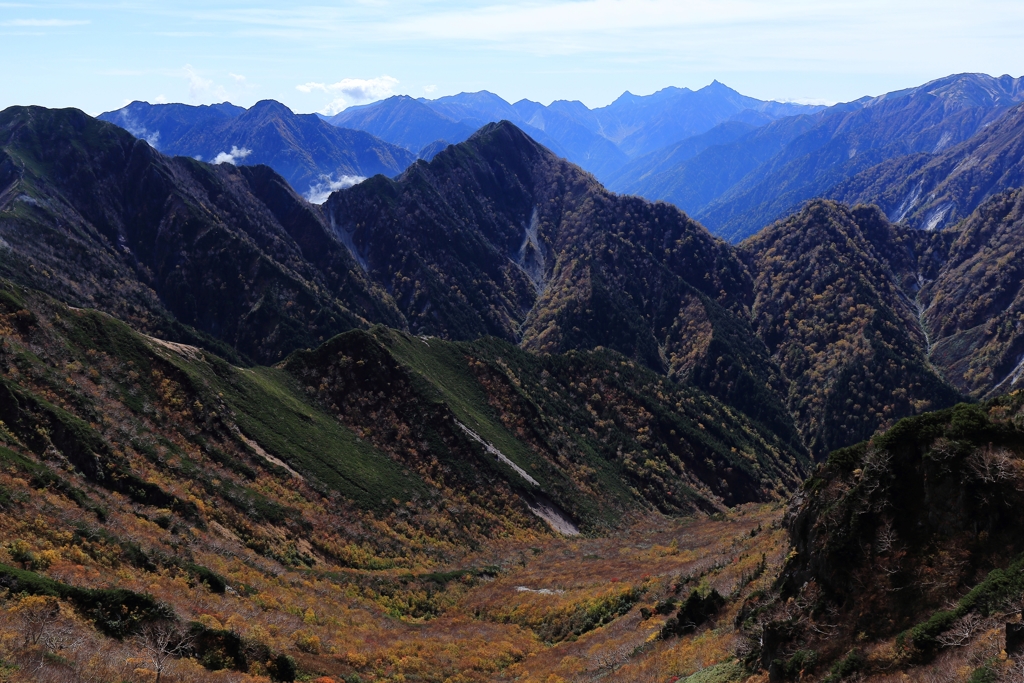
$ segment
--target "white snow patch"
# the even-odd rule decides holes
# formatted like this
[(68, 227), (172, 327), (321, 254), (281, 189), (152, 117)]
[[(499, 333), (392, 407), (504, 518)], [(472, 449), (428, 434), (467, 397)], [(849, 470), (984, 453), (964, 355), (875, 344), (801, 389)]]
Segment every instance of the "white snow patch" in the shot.
[(350, 231), (344, 227), (337, 224), (333, 211), (329, 211), (330, 226), (332, 230), (346, 248), (364, 272), (368, 272), (368, 263), (365, 258), (359, 251), (354, 242), (353, 236), (354, 230)]
[(1017, 366), (1012, 374), (1011, 385), (1012, 386), (1016, 384), (1024, 373), (1024, 360), (1017, 365)]
[(255, 441), (247, 437), (239, 431), (235, 431), (240, 440), (241, 440), (261, 457), (273, 464), (284, 469), (293, 476), (301, 480), (305, 479), (283, 461), (276, 457), (268, 453)]
[(954, 174), (960, 171), (968, 170), (980, 164), (980, 158), (976, 155), (972, 154), (965, 158), (955, 166), (950, 175)]
[(501, 451), (485, 440), (468, 427), (459, 421), (455, 423), (473, 439), (482, 445), (488, 453), (496, 456), (498, 460), (509, 466), (527, 481), (535, 486), (541, 486), (538, 482), (524, 470), (505, 455)]
[[(579, 530), (573, 522), (553, 503), (548, 500), (542, 495), (538, 495), (532, 500), (525, 501), (531, 512), (543, 520), (555, 531), (567, 536), (579, 535)], [(461, 422), (456, 420), (457, 425), (469, 436), (483, 446), (487, 452), (495, 456), (498, 460), (507, 465), (528, 482), (536, 486), (540, 486), (536, 480), (499, 450)]]
[(1018, 363), (1012, 371), (999, 383), (994, 387), (993, 391), (1001, 387), (1008, 382), (1011, 388), (1024, 376), (1024, 356), (1018, 357)]
[(538, 500), (534, 502), (526, 501), (527, 505), (531, 512), (546, 522), (553, 530), (566, 536), (575, 536), (580, 534), (579, 529), (565, 516), (563, 512), (554, 505), (545, 500)]
[(940, 139), (936, 144), (932, 151), (933, 154), (937, 153), (948, 147), (952, 140), (952, 134), (948, 131), (943, 133)]
[(542, 294), (545, 290), (547, 285), (546, 278), (547, 274), (545, 248), (539, 238), (538, 231), (539, 222), (538, 209), (534, 207), (529, 224), (524, 226), (524, 237), (518, 253), (517, 258), (514, 262), (527, 276), (534, 286), (537, 292)]
[(945, 203), (938, 206), (931, 212), (926, 220), (925, 227), (925, 231), (933, 231), (939, 226), (952, 207), (952, 203)]
[(311, 203), (319, 205), (324, 203), (334, 191), (348, 188), (365, 181), (367, 177), (355, 175), (343, 175), (337, 180), (333, 180), (333, 174), (328, 174), (319, 176), (319, 181), (311, 185), (304, 197)]
[(524, 586), (518, 586), (514, 589), (518, 592), (528, 592), (546, 595), (564, 594), (565, 591), (560, 589), (548, 589), (544, 588), (540, 589), (534, 589)]
[(205, 360), (203, 353), (199, 348), (190, 345), (172, 342), (154, 337), (146, 336), (149, 341), (174, 352), (187, 359), (201, 362)]
[(897, 209), (894, 215), (890, 217), (890, 222), (900, 222), (909, 214), (916, 204), (921, 194), (925, 180), (921, 179), (913, 190), (907, 196)]

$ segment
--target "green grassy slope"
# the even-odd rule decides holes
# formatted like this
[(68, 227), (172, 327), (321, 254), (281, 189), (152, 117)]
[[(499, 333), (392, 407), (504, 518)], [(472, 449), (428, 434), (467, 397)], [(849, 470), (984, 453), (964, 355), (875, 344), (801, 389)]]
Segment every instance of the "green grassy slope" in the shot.
[(583, 530), (615, 524), (620, 516), (647, 509), (679, 512), (720, 509), (721, 504), (776, 499), (797, 485), (808, 464), (806, 453), (695, 388), (685, 388), (616, 353), (604, 350), (538, 357), (497, 338), (461, 343), (417, 337), (382, 327), (339, 335), (314, 350), (296, 352), (279, 366), (239, 368), (199, 348), (148, 338), (103, 313), (67, 307), (35, 292), (4, 283), (0, 298), (5, 336), (0, 352), (0, 414), (12, 436), (11, 447), (28, 457), (56, 458), (97, 486), (195, 518), (206, 505), (226, 505), (242, 516), (255, 510), (267, 522), (304, 528), (302, 513), (268, 499), (262, 477), (286, 483), (297, 479), (318, 495), (382, 518), (409, 507), (432, 515), (444, 501), (466, 501), (461, 513), (482, 518), (477, 534), (519, 528), (546, 529), (528, 508), (541, 502), (552, 505)]

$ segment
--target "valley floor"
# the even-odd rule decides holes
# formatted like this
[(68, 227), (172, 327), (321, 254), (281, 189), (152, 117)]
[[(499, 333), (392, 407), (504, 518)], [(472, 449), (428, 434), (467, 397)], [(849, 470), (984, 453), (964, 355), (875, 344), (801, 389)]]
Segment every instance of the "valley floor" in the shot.
[[(196, 560), (227, 582), (222, 594), (166, 568), (131, 566), (110, 534), (87, 536), (79, 510), (61, 495), (37, 489), (9, 468), (0, 472), (0, 537), (11, 540), (0, 551), (0, 576), (20, 563), (51, 579), (81, 587), (126, 589), (155, 596), (184, 618), (204, 625), (205, 649), (187, 657), (167, 656), (158, 666), (152, 643), (139, 635), (121, 640), (103, 635), (69, 601), (0, 591), (0, 681), (154, 681), (159, 666), (162, 681), (265, 681), (278, 675), (271, 652), (286, 654), (297, 666), (298, 681), (435, 681), (439, 683), (482, 681), (688, 681), (692, 683), (765, 682), (767, 673), (750, 674), (739, 661), (756, 647), (758, 635), (737, 618), (753, 596), (769, 594), (791, 549), (782, 522), (783, 505), (746, 505), (712, 517), (672, 518), (656, 515), (637, 517), (624, 530), (599, 537), (539, 537), (488, 543), (450, 565), (414, 570), (295, 569), (255, 553), (222, 527), (164, 530), (141, 510), (112, 513), (104, 525), (122, 539), (147, 539), (162, 533), (175, 535)], [(1020, 680), (1021, 668), (1003, 652), (1003, 620), (976, 619), (962, 643), (921, 667), (898, 658), (893, 641), (866, 643), (861, 654), (876, 672), (866, 679), (881, 682), (949, 683), (977, 679), (977, 671), (987, 671), (985, 680)], [(690, 593), (705, 596), (717, 593), (725, 599), (715, 614), (687, 630), (681, 609)], [(32, 538), (34, 551), (25, 551), (23, 538)]]
[[(121, 588), (151, 594), (171, 605), (183, 619), (201, 622), (210, 633), (234, 631), (253, 654), (262, 646), (293, 656), (302, 679), (327, 676), (336, 681), (577, 681), (607, 678), (624, 681), (674, 680), (724, 662), (732, 662), (744, 643), (732, 624), (745, 595), (768, 587), (788, 549), (778, 506), (750, 506), (710, 518), (670, 519), (658, 515), (636, 519), (627, 530), (598, 538), (541, 538), (488, 544), (454, 565), (422, 570), (359, 570), (319, 567), (299, 571), (258, 555), (218, 527), (178, 531), (197, 561), (224, 578), (228, 588), (220, 594), (167, 569), (133, 567), (114, 558), (102, 539), (84, 540), (73, 508), (62, 497), (33, 490), (27, 481), (5, 472), (0, 477), (7, 497), (22, 501), (18, 514), (0, 513), (0, 537), (44, 539), (30, 564), (46, 577), (78, 586)], [(65, 602), (39, 626), (36, 642), (28, 635), (41, 597), (6, 593), (0, 604), (0, 680), (91, 680), (152, 681), (157, 665), (139, 637), (121, 641), (101, 635)], [(167, 658), (161, 681), (261, 680), (275, 665), (249, 655), (248, 674), (237, 671), (239, 662), (230, 660), (230, 642), (200, 657), (209, 668), (211, 657), (222, 656), (225, 669), (213, 673), (194, 658)], [(692, 589), (706, 594), (713, 589), (727, 599), (721, 611), (693, 634), (662, 637), (662, 630)], [(124, 538), (146, 538), (163, 530), (142, 516), (118, 514), (106, 523)], [(8, 544), (0, 553), (2, 564), (17, 565), (17, 546)], [(722, 672), (736, 679), (736, 666)]]

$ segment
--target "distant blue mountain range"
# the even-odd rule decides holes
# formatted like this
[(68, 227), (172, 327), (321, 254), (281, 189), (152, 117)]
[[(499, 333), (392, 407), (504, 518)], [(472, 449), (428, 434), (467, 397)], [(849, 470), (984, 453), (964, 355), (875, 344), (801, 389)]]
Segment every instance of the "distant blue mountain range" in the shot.
[(275, 100), (260, 101), (248, 110), (227, 103), (204, 106), (134, 102), (119, 110), (102, 114), (99, 118), (119, 125), (165, 154), (198, 158), (204, 161), (250, 165), (266, 164), (283, 176), (295, 190), (311, 201), (322, 202), (330, 192), (376, 174), (397, 175), (416, 159), (416, 154), (364, 132), (330, 125), (315, 115), (298, 115)]
[[(298, 191), (312, 197), (326, 183), (383, 173), (392, 177), (418, 158), (430, 158), (446, 145), (462, 142), (483, 125), (507, 119), (543, 145), (603, 180), (611, 177), (634, 158), (703, 133), (727, 121), (752, 128), (788, 116), (817, 112), (821, 107), (759, 100), (744, 96), (717, 81), (699, 90), (670, 87), (645, 97), (625, 93), (610, 105), (592, 110), (577, 101), (556, 101), (547, 106), (524, 99), (512, 105), (491, 92), (464, 93), (432, 100), (396, 96), (367, 105), (351, 107), (334, 116), (297, 115), (279, 103), (264, 100), (248, 110), (227, 103), (202, 106), (134, 102), (121, 109), (102, 114), (99, 118), (119, 125), (164, 153), (222, 160), (245, 164), (266, 163), (283, 175)], [(355, 135), (356, 130), (374, 137)]]
[[(323, 202), (332, 191), (379, 173), (393, 178), (419, 159), (430, 160), (449, 145), (462, 142), (487, 123), (507, 120), (555, 153), (587, 170), (613, 191), (673, 203), (702, 222), (713, 233), (737, 242), (818, 196), (840, 196), (895, 205), (891, 220), (901, 220), (899, 209), (914, 188), (894, 190), (893, 172), (885, 170), (923, 164), (912, 155), (933, 155), (969, 140), (1024, 100), (1023, 79), (962, 73), (904, 90), (827, 107), (759, 100), (741, 94), (716, 81), (698, 90), (670, 87), (645, 97), (625, 93), (608, 106), (592, 109), (577, 101), (556, 101), (547, 106), (527, 100), (511, 103), (487, 91), (430, 99), (396, 96), (367, 105), (351, 107), (334, 116), (297, 115), (275, 101), (263, 101), (246, 110), (227, 103), (207, 106), (131, 104), (99, 118), (116, 123), (165, 153), (198, 157), (208, 161), (270, 165), (310, 201)], [(959, 213), (946, 211), (942, 220), (922, 219), (925, 225), (940, 227)]]
[(716, 81), (698, 90), (670, 87), (648, 96), (636, 96), (627, 92), (608, 106), (590, 109), (580, 102), (559, 100), (547, 106), (526, 99), (512, 104), (489, 92), (464, 93), (433, 100), (396, 96), (367, 105), (349, 108), (326, 120), (337, 126), (367, 131), (382, 139), (415, 152), (438, 140), (454, 143), (462, 141), (486, 123), (508, 120), (551, 150), (604, 180), (632, 159), (707, 131), (723, 122), (738, 121), (753, 126), (762, 125), (783, 117), (816, 112), (823, 107), (790, 103), (768, 102), (745, 96)]

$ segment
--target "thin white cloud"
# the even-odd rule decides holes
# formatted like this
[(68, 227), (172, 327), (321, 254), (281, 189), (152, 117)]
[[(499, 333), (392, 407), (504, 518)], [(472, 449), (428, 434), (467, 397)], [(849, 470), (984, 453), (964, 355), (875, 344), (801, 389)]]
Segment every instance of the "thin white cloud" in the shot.
[(306, 199), (311, 203), (316, 204), (323, 204), (329, 197), (332, 192), (339, 190), (349, 188), (367, 179), (363, 176), (351, 175), (343, 175), (338, 180), (334, 180), (332, 175), (321, 175), (319, 181), (311, 185), (309, 190), (305, 195)]
[(143, 124), (137, 121), (125, 107), (130, 104), (130, 100), (125, 100), (121, 110), (115, 112), (115, 123), (125, 129), (135, 137), (145, 141), (155, 149), (159, 149), (160, 136), (159, 131), (150, 132)]
[(191, 64), (186, 64), (183, 70), (183, 74), (189, 83), (189, 98), (191, 102), (197, 104), (209, 99), (220, 100), (225, 100), (228, 96), (224, 87), (217, 84), (211, 79), (204, 78), (199, 73)]
[[(752, 24), (770, 21), (807, 21), (822, 13), (804, 0), (780, 0), (770, 3), (754, 0), (690, 0), (686, 2), (675, 0), (596, 0), (564, 1), (551, 3), (509, 4), (495, 4), (478, 8), (406, 17), (391, 24), (390, 28), (400, 34), (437, 39), (475, 39), (479, 41), (498, 41), (537, 35), (582, 35), (596, 33), (621, 34), (625, 30), (675, 28), (731, 24)], [(848, 2), (829, 2), (828, 13), (832, 16), (851, 14), (859, 10), (860, 4)]]
[(176, 38), (213, 38), (217, 36), (217, 34), (213, 32), (203, 31), (162, 31), (160, 32), (156, 32), (155, 35)]
[(999, 44), (1005, 54), (1007, 40), (998, 40), (993, 29), (1024, 21), (1024, 4), (1016, 0), (980, 0), (985, 9), (957, 0), (831, 0), (825, 3), (806, 0), (566, 0), (515, 3), (487, 0), (472, 6), (438, 10), (439, 4), (419, 4), (415, 9), (368, 22), (353, 39), (388, 44), (417, 43), (493, 49), (544, 57), (599, 54), (628, 68), (641, 68), (642, 64), (669, 61), (686, 71), (723, 74), (739, 71), (798, 71), (882, 73), (921, 67), (928, 73), (936, 70), (936, 45), (952, 45), (942, 56), (958, 53), (950, 68), (963, 70), (965, 65), (979, 63), (978, 54)]
[[(643, 94), (667, 85), (696, 85), (716, 77), (747, 94), (765, 98), (852, 99), (959, 71), (1024, 74), (1020, 48), (1024, 13), (1022, 0), (827, 0), (518, 0), (462, 0), (458, 2), (373, 0), (308, 4), (209, 1), (201, 3), (57, 3), (44, 0), (0, 2), (0, 37), (80, 33), (91, 38), (86, 44), (48, 44), (43, 55), (69, 62), (88, 53), (96, 71), (43, 72), (44, 59), (33, 59), (17, 41), (0, 42), (31, 77), (0, 87), (0, 100), (62, 103), (61, 97), (76, 97), (78, 106), (95, 109), (104, 98), (103, 71), (125, 67), (105, 48), (109, 35), (94, 28), (118, 30), (133, 52), (132, 66), (155, 72), (166, 67), (145, 41), (164, 35), (203, 38), (181, 46), (182, 50), (216, 49), (203, 59), (194, 56), (200, 81), (219, 80), (233, 97), (261, 89), (250, 81), (238, 85), (223, 69), (247, 63), (248, 79), (268, 84), (267, 97), (289, 89), (295, 100), (308, 99), (307, 109), (335, 111), (354, 102), (315, 87), (331, 83), (322, 77), (305, 96), (294, 90), (296, 76), (330, 64), (347, 64), (347, 73), (378, 74), (386, 70), (406, 83), (425, 83), (452, 69), (444, 88), (489, 89), (517, 99), (579, 98), (591, 105), (609, 102), (626, 88)], [(188, 87), (179, 67), (150, 86), (176, 100), (213, 102), (216, 85)], [(32, 21), (66, 21), (91, 18), (93, 28), (25, 25)], [(258, 65), (284, 61), (282, 70)], [(426, 95), (420, 84), (407, 89)], [(216, 61), (229, 54), (233, 62)]]
[(234, 165), (243, 160), (252, 154), (252, 150), (245, 148), (239, 148), (233, 145), (230, 152), (221, 152), (213, 159), (212, 163), (216, 165), (227, 163)]
[(233, 73), (227, 74), (238, 83), (244, 83), (246, 80), (246, 76)]
[(100, 76), (132, 77), (139, 76), (146, 76), (152, 74), (152, 71), (139, 69), (105, 69), (97, 72)]
[(347, 78), (332, 84), (328, 84), (317, 82), (309, 82), (297, 85), (296, 89), (303, 93), (322, 92), (334, 96), (333, 100), (322, 109), (321, 113), (328, 115), (336, 114), (349, 106), (367, 103), (386, 98), (394, 94), (399, 81), (391, 76), (384, 75), (376, 78), (368, 79)]
[(831, 106), (837, 103), (834, 101), (818, 98), (782, 98), (776, 101), (796, 104), (820, 106)]
[(0, 22), (1, 26), (22, 27), (51, 28), (77, 26), (91, 24), (89, 20), (42, 19), (15, 19), (6, 21)]
[(202, 78), (190, 64), (186, 64), (184, 71), (186, 77), (189, 81), (189, 87), (190, 99), (197, 100), (201, 93), (207, 90), (213, 86), (213, 80)]
[(424, 92), (428, 94), (435, 92), (437, 90), (437, 86), (432, 84), (423, 87)]

